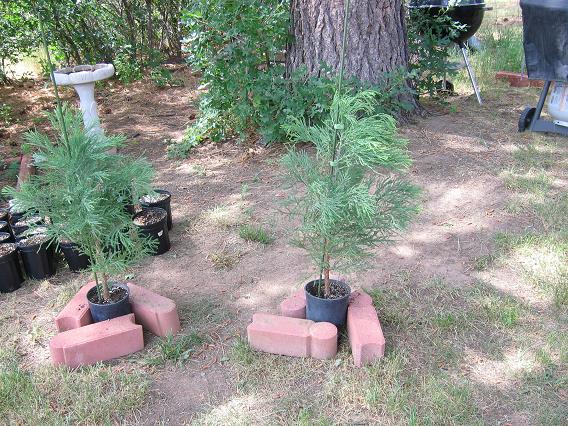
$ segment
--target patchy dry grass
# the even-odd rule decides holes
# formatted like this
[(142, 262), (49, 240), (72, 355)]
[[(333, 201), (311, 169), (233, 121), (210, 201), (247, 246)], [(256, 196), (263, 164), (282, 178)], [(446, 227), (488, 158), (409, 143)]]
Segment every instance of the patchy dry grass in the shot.
[(275, 240), (274, 236), (270, 232), (266, 230), (260, 225), (244, 224), (239, 229), (239, 235), (242, 239), (246, 241), (257, 242), (266, 245), (270, 244)]
[(65, 368), (43, 367), (31, 372), (22, 368), (16, 353), (3, 351), (0, 355), (0, 415), (7, 424), (98, 424), (116, 421), (131, 413), (143, 404), (149, 383), (142, 375), (134, 371), (129, 372), (116, 370), (109, 366), (99, 366), (87, 367), (72, 371)]

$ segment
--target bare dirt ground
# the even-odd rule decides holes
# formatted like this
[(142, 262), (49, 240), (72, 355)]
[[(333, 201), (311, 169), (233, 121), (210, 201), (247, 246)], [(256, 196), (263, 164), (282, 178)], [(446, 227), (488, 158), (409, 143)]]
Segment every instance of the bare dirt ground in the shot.
[[(485, 95), (486, 104), (480, 107), (471, 95), (451, 99), (452, 108), (445, 108), (400, 130), (409, 141), (414, 164), (408, 175), (422, 190), (422, 212), (411, 227), (391, 246), (378, 249), (368, 271), (345, 277), (354, 289), (364, 288), (371, 291), (379, 310), (388, 347), (386, 360), (365, 370), (353, 369), (345, 341), (337, 362), (304, 361), (251, 353), (241, 339), (254, 311), (276, 312), (279, 302), (315, 274), (303, 251), (289, 245), (291, 225), (280, 211), (278, 202), (284, 198), (278, 163), (283, 147), (263, 148), (254, 144), (210, 143), (196, 148), (187, 160), (170, 160), (166, 154), (167, 140), (179, 140), (195, 112), (192, 103), (197, 97), (197, 80), (186, 71), (178, 71), (187, 87), (158, 90), (146, 81), (124, 88), (115, 82), (97, 90), (105, 131), (127, 135), (126, 153), (149, 158), (157, 170), (156, 187), (171, 190), (174, 227), (170, 234), (172, 250), (129, 271), (128, 278), (177, 301), (184, 334), (198, 333), (204, 340), (185, 363), (153, 365), (147, 361), (160, 352), (159, 340), (147, 334), (145, 351), (110, 365), (118, 371), (143, 371), (151, 383), (143, 404), (127, 412), (129, 424), (421, 424), (421, 419), (436, 424), (562, 424), (566, 419), (566, 354), (552, 346), (548, 354), (556, 368), (553, 383), (539, 384), (539, 349), (549, 344), (549, 336), (566, 334), (566, 312), (554, 310), (550, 295), (536, 288), (515, 263), (507, 262), (481, 267), (479, 262), (496, 252), (497, 233), (517, 234), (543, 228), (530, 209), (511, 209), (516, 197), (503, 175), (518, 166), (513, 154), (523, 147), (537, 145), (554, 158), (548, 170), (554, 195), (568, 189), (565, 171), (568, 147), (565, 139), (516, 133), (517, 118), (525, 104), (535, 104), (536, 90), (500, 88)], [(32, 368), (50, 363), (46, 344), (55, 331), (51, 319), (75, 287), (88, 278), (71, 274), (63, 266), (55, 278), (45, 282), (28, 282), (14, 294), (0, 296), (0, 323), (16, 323), (20, 334), (5, 332), (21, 355), (23, 365)], [(14, 155), (22, 131), (35, 122), (43, 127), (39, 112), (53, 106), (49, 90), (36, 86), (32, 89), (1, 89), (0, 102), (12, 103), (20, 121), (8, 129), (2, 140), (2, 156)], [(239, 224), (260, 224), (275, 237), (269, 246), (240, 239)], [(519, 316), (511, 326), (502, 316), (512, 309)], [(73, 92), (65, 91), (65, 99), (74, 100)], [(554, 418), (545, 412), (555, 405)]]

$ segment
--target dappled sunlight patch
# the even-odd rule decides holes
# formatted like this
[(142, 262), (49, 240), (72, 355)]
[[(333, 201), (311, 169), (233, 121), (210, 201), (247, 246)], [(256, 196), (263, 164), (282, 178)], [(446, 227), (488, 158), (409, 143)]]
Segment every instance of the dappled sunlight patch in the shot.
[(203, 219), (209, 224), (216, 226), (228, 228), (229, 227), (234, 227), (243, 224), (248, 218), (245, 210), (247, 206), (246, 202), (241, 200), (228, 204), (222, 204), (205, 211), (202, 215)]
[(523, 374), (532, 372), (538, 365), (535, 355), (532, 351), (524, 349), (510, 347), (504, 350), (501, 359), (492, 359), (480, 352), (469, 348), (465, 349), (465, 355), (462, 366), (469, 371), (469, 377), (479, 384), (493, 386), (503, 389), (513, 386)]
[(252, 393), (247, 395), (234, 397), (223, 403), (216, 406), (210, 411), (196, 420), (195, 425), (209, 425), (214, 426), (218, 425), (257, 424), (266, 424), (267, 419), (271, 418), (275, 413), (274, 407), (271, 406), (271, 398), (260, 393)]

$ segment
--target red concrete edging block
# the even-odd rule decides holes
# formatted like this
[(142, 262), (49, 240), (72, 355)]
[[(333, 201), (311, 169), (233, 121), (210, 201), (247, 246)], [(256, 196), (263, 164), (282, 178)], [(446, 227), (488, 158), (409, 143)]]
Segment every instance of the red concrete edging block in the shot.
[(133, 313), (110, 320), (96, 323), (59, 333), (51, 339), (49, 345), (53, 364), (58, 365), (64, 365), (73, 368), (119, 357), (140, 351), (144, 346), (142, 326), (135, 324)]
[(309, 320), (274, 315), (256, 312), (253, 316), (253, 321), (247, 328), (248, 341), (252, 348), (260, 351), (289, 356), (304, 357), (311, 356), (318, 359), (331, 359), (337, 354), (337, 342), (338, 338), (337, 329), (332, 323), (315, 323)]
[(137, 322), (153, 333), (161, 337), (171, 334), (177, 333), (181, 328), (180, 322), (175, 302), (170, 299), (153, 292), (143, 287), (128, 282), (128, 287), (130, 291), (129, 300)]
[(306, 319), (306, 301), (305, 290), (303, 289), (296, 292), (292, 295), (281, 302), (280, 307), (280, 311), (282, 316), (302, 319)]
[(360, 367), (384, 356), (385, 346), (385, 341), (381, 326), (370, 296), (363, 292), (354, 292), (359, 293), (349, 304), (347, 316), (347, 328), (355, 366)]
[[(132, 283), (127, 283), (130, 293), (129, 300), (137, 323), (141, 324), (144, 328), (159, 336), (164, 337), (169, 333), (174, 334), (181, 330), (180, 322), (175, 302), (168, 298), (164, 297), (145, 288), (136, 285)], [(95, 285), (95, 282), (90, 282), (81, 288), (78, 292), (58, 315), (55, 320), (58, 331), (61, 332), (84, 326), (92, 323), (92, 321), (86, 296), (87, 292)]]
[(86, 295), (89, 289), (93, 287), (95, 283), (91, 282), (81, 288), (77, 294), (71, 299), (60, 313), (55, 317), (55, 323), (58, 331), (62, 332), (88, 325), (92, 323), (92, 320)]

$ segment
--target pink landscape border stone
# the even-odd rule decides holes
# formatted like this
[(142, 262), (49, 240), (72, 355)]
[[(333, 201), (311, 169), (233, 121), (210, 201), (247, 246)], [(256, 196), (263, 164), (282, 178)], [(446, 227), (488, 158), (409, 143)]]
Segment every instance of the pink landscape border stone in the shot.
[(355, 366), (360, 367), (370, 363), (384, 356), (385, 346), (385, 341), (380, 322), (370, 296), (364, 292), (360, 291), (354, 293), (349, 305), (347, 315), (347, 326), (348, 334)]
[(62, 332), (88, 325), (92, 323), (92, 320), (86, 295), (88, 291), (94, 285), (94, 281), (81, 288), (75, 296), (71, 299), (60, 313), (55, 317), (55, 322), (58, 332)]
[[(349, 304), (347, 318), (347, 328), (355, 366), (360, 367), (384, 356), (385, 345), (385, 341), (381, 326), (371, 297), (365, 292), (361, 290), (357, 290), (351, 294)], [(304, 290), (303, 289), (296, 292), (281, 302), (280, 307), (280, 313), (286, 317), (302, 319), (306, 319), (306, 303)], [(271, 352), (271, 350), (263, 350), (266, 352)], [(271, 349), (268, 345), (266, 349)], [(276, 349), (280, 349), (277, 345)]]
[(130, 300), (133, 313), (107, 321), (93, 323), (86, 296), (88, 291), (94, 286), (95, 282), (90, 282), (81, 288), (54, 320), (59, 333), (51, 339), (49, 344), (53, 362), (56, 366), (63, 364), (73, 368), (130, 354), (140, 350), (144, 347), (142, 328), (146, 328), (156, 335), (163, 337), (169, 334), (176, 334), (181, 328), (175, 301), (129, 282)]
[(49, 345), (53, 364), (58, 365), (64, 365), (74, 368), (127, 355), (142, 350), (144, 346), (142, 326), (135, 324), (133, 313), (106, 321), (91, 324), (63, 332), (58, 334), (51, 339)]
[[(175, 302), (150, 290), (132, 283), (127, 283), (130, 291), (130, 303), (137, 322), (146, 329), (159, 336), (164, 337), (169, 333), (174, 334), (178, 332), (181, 328), (180, 322)], [(84, 286), (78, 292), (58, 315), (55, 320), (56, 326), (59, 332), (65, 331), (87, 325), (92, 323), (91, 317), (86, 296), (88, 290), (94, 286), (96, 282), (90, 282)]]
[(308, 320), (262, 313), (254, 313), (252, 322), (247, 328), (248, 341), (252, 348), (260, 351), (289, 356), (302, 357), (313, 357), (319, 359), (330, 359), (336, 356), (338, 339), (337, 328), (331, 323), (318, 323)]

